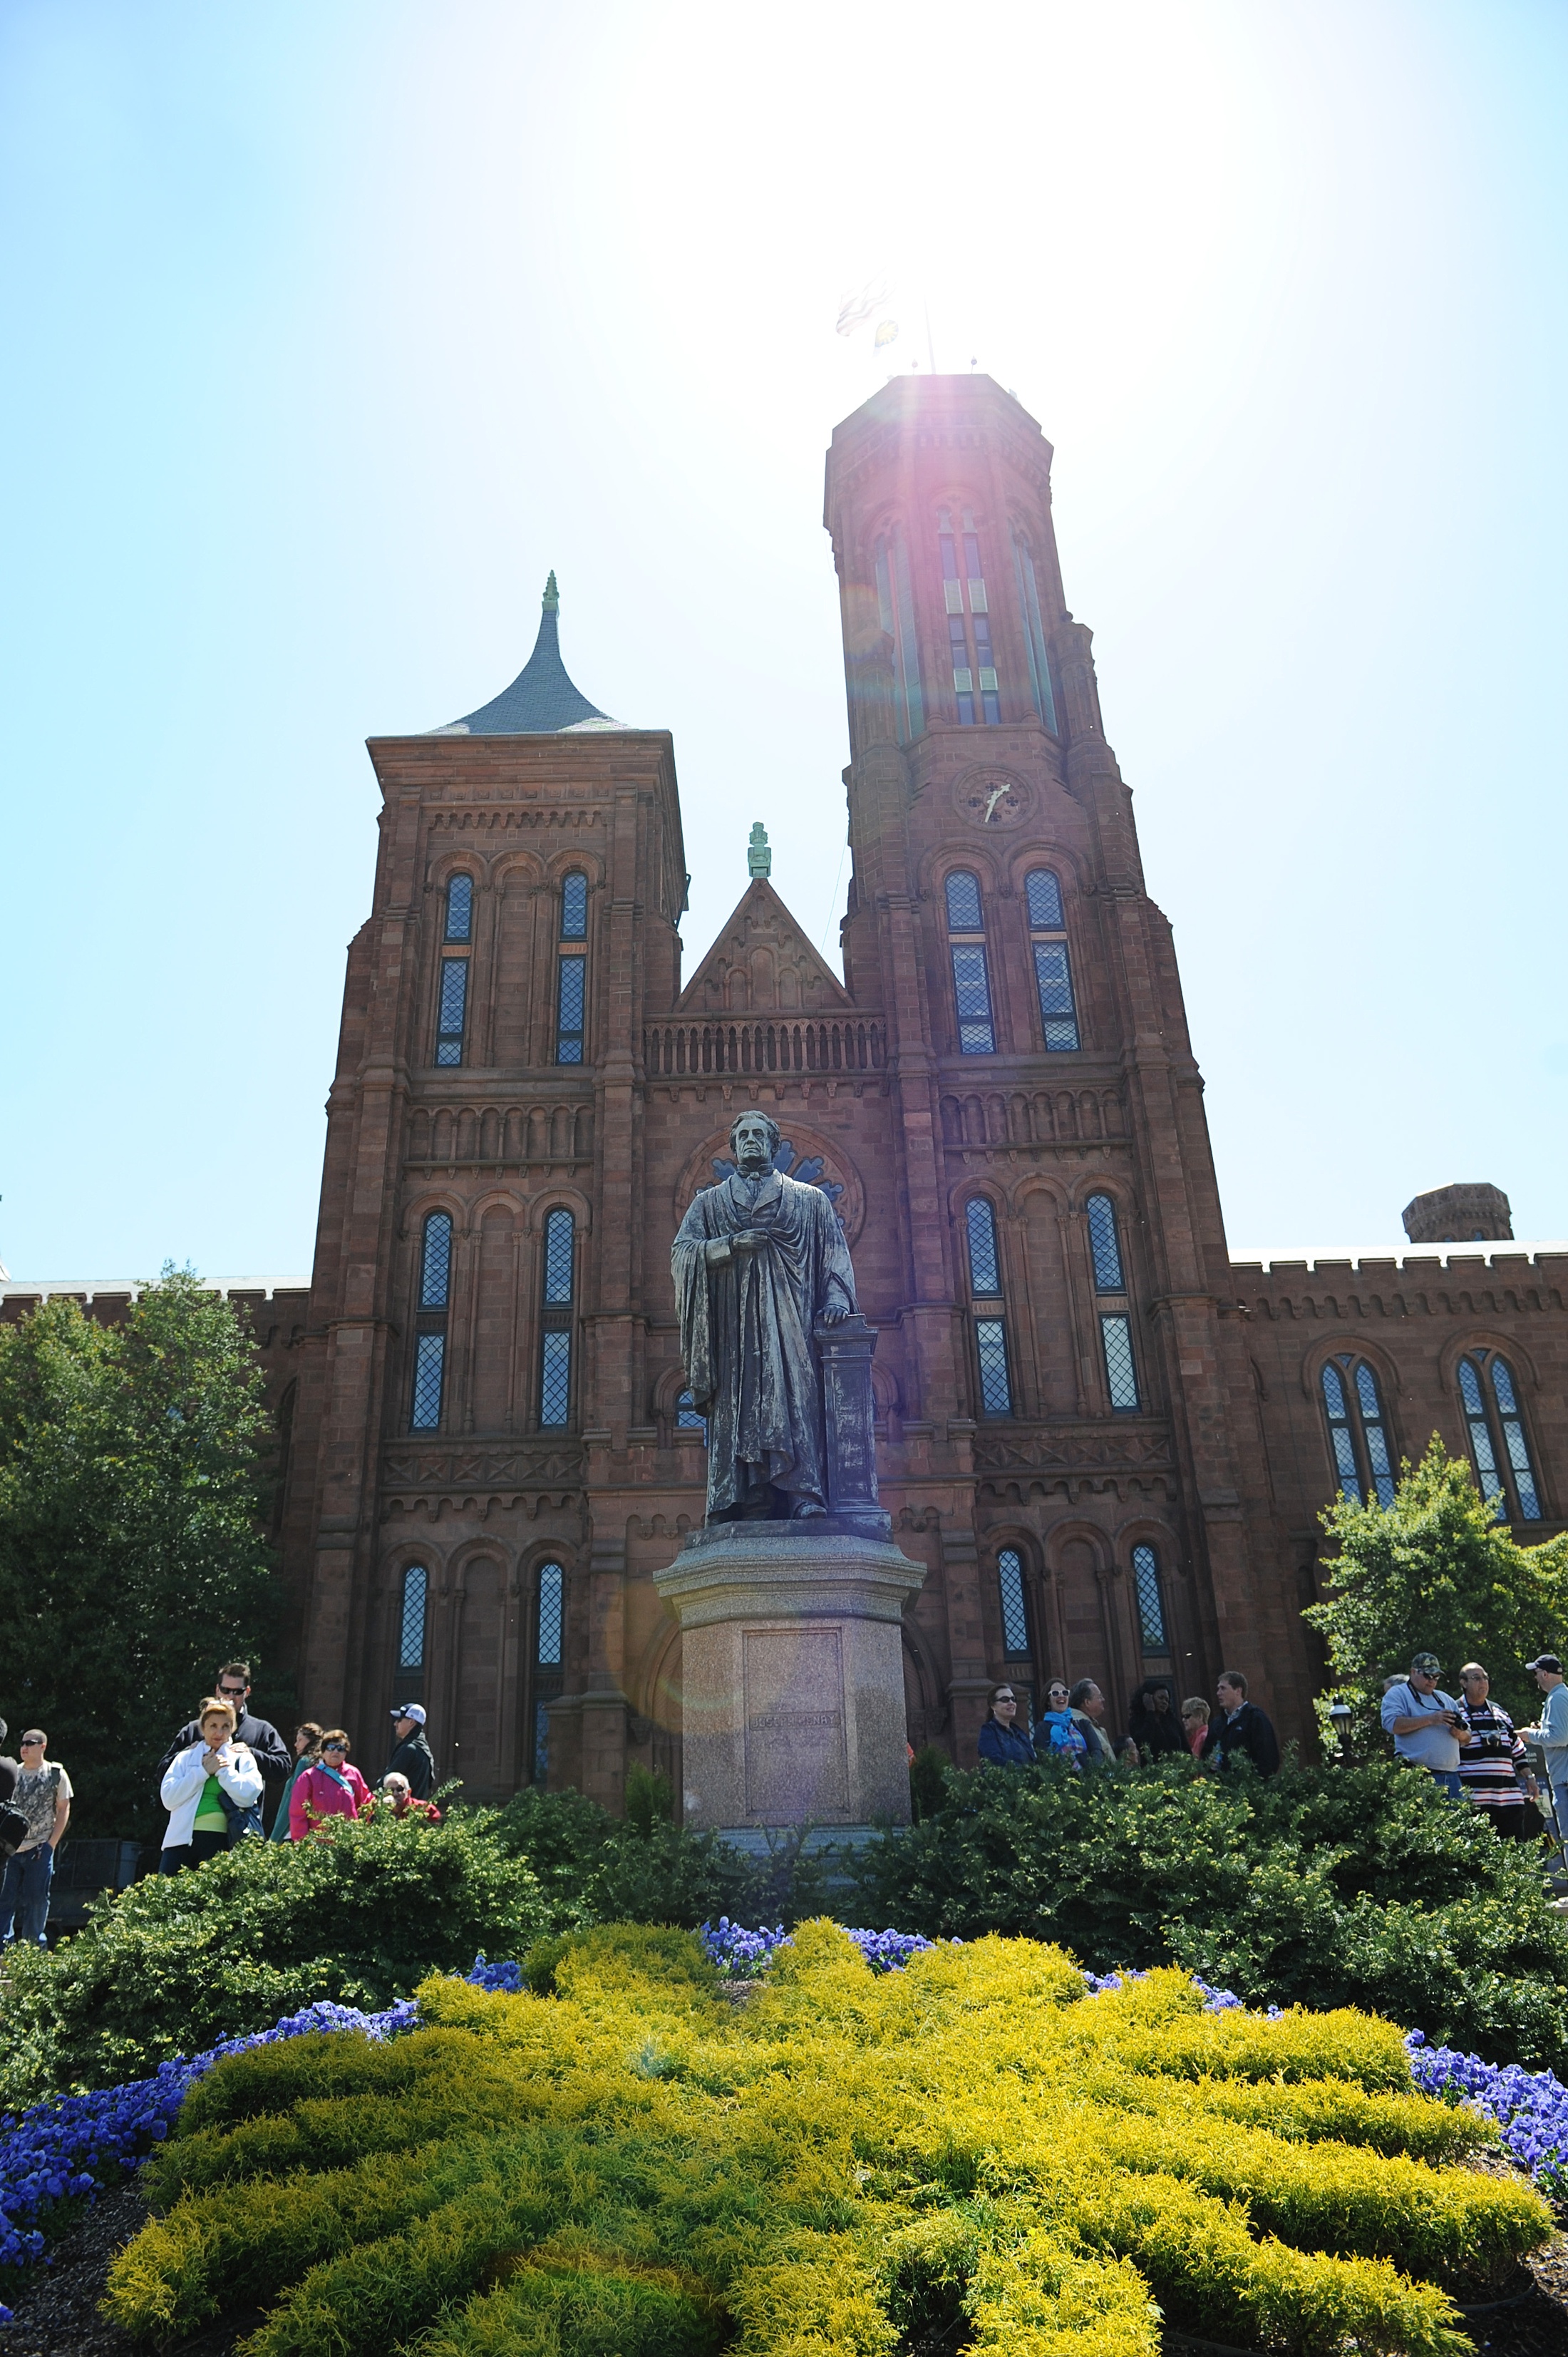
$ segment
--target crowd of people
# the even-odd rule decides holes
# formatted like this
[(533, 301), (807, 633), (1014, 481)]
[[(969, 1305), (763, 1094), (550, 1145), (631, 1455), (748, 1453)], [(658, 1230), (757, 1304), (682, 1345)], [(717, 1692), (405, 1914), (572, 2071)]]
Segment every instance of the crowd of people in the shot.
[[(1537, 1839), (1550, 1824), (1560, 1841), (1568, 1831), (1568, 1695), (1561, 1657), (1547, 1652), (1526, 1664), (1544, 1699), (1538, 1723), (1520, 1729), (1508, 1712), (1491, 1699), (1488, 1672), (1477, 1661), (1461, 1668), (1457, 1697), (1441, 1687), (1442, 1665), (1436, 1653), (1423, 1650), (1413, 1653), (1408, 1673), (1386, 1679), (1380, 1718), (1399, 1760), (1429, 1775), (1443, 1793), (1482, 1809), (1500, 1838)], [(1530, 1746), (1545, 1769), (1544, 1781), (1533, 1770)]]
[(1120, 1759), (1134, 1766), (1150, 1764), (1164, 1755), (1187, 1753), (1224, 1770), (1243, 1757), (1262, 1775), (1273, 1774), (1281, 1764), (1278, 1739), (1268, 1715), (1248, 1699), (1248, 1680), (1240, 1672), (1226, 1671), (1216, 1683), (1218, 1715), (1203, 1696), (1189, 1697), (1177, 1707), (1171, 1683), (1159, 1677), (1147, 1678), (1132, 1697), (1126, 1731), (1118, 1740), (1106, 1728), (1106, 1697), (1095, 1680), (1085, 1678), (1072, 1684), (1054, 1679), (1047, 1688), (1047, 1706), (1031, 1727), (1020, 1720), (1018, 1695), (1011, 1681), (992, 1687), (987, 1715), (977, 1741), (981, 1761), (1016, 1767), (1054, 1757), (1079, 1774)]
[[(273, 1724), (250, 1712), (251, 1672), (246, 1663), (231, 1661), (218, 1672), (214, 1690), (170, 1744), (156, 1770), (158, 1800), (167, 1814), (160, 1852), (160, 1873), (194, 1867), (251, 1837), (274, 1839), (300, 1841), (317, 1835), (335, 1819), (381, 1814), (439, 1824), (442, 1813), (430, 1796), (435, 1782), (435, 1763), (425, 1736), (426, 1711), (417, 1704), (395, 1706), (392, 1755), (374, 1792), (350, 1759), (348, 1731), (304, 1722), (295, 1730), (292, 1751)], [(45, 1944), (57, 1853), (69, 1824), (74, 1791), (65, 1767), (48, 1759), (48, 1733), (29, 1727), (19, 1739), (20, 1760), (0, 1755), (0, 1850), (7, 1853), (0, 1880), (0, 1944)], [(9, 1730), (0, 1719), (0, 1746)]]
[(306, 1840), (337, 1819), (356, 1820), (378, 1813), (439, 1824), (441, 1813), (429, 1797), (435, 1780), (435, 1761), (424, 1733), (426, 1713), (417, 1703), (393, 1706), (393, 1748), (375, 1792), (351, 1760), (349, 1732), (306, 1720), (295, 1728), (291, 1752), (276, 1727), (249, 1711), (251, 1672), (244, 1663), (230, 1663), (220, 1671), (214, 1694), (203, 1701), (196, 1717), (179, 1731), (159, 1764), (159, 1798), (168, 1813), (159, 1870), (167, 1875), (196, 1865), (248, 1836), (265, 1837), (269, 1778), (277, 1793), (269, 1835), (274, 1841)]

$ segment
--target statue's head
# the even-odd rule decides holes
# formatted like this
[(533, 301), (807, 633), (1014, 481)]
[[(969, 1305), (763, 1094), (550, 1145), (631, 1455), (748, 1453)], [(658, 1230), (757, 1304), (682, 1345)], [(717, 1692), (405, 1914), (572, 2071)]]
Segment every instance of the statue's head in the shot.
[(730, 1152), (737, 1169), (750, 1177), (770, 1169), (782, 1135), (776, 1123), (758, 1108), (750, 1107), (737, 1114), (732, 1125), (729, 1135)]

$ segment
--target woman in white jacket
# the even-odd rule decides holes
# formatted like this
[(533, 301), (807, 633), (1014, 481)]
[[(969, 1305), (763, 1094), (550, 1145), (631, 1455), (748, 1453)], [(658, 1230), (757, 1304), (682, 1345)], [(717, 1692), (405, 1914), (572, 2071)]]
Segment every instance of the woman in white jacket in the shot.
[(170, 1813), (162, 1849), (159, 1872), (166, 1875), (203, 1862), (230, 1846), (232, 1819), (223, 1796), (242, 1813), (257, 1809), (263, 1791), (263, 1773), (250, 1748), (234, 1741), (237, 1720), (230, 1704), (213, 1696), (203, 1703), (199, 1717), (201, 1738), (177, 1755), (162, 1780), (159, 1795)]

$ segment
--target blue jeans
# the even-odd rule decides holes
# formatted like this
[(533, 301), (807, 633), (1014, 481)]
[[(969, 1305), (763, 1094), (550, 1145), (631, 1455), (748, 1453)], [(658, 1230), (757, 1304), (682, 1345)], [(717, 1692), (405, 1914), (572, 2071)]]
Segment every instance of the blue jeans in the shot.
[(1460, 1800), (1465, 1797), (1462, 1781), (1458, 1770), (1438, 1770), (1433, 1768), (1429, 1772), (1437, 1787), (1454, 1800)]
[(0, 1883), (0, 1941), (10, 1942), (13, 1938), (40, 1945), (46, 1944), (46, 1932), (54, 1865), (53, 1848), (47, 1845), (27, 1852), (15, 1854), (6, 1861)]

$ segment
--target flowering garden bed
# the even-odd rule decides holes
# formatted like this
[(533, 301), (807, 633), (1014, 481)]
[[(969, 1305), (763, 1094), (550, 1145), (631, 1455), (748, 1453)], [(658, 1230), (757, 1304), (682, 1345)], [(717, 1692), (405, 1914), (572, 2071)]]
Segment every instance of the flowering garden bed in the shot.
[[(1568, 2090), (1553, 2078), (1479, 2063), (1357, 2013), (1255, 2012), (1175, 1971), (1089, 1976), (1058, 1952), (1021, 1939), (944, 1943), (814, 1924), (751, 1933), (723, 1921), (701, 1937), (618, 1926), (558, 1943), (549, 1964), (482, 1964), (378, 2015), (320, 2006), (125, 2087), (36, 2107), (0, 2134), (4, 2256), (35, 2258), (48, 2214), (139, 2163), (157, 2216), (113, 2262), (111, 2311), (134, 2335), (176, 2341), (235, 2309), (263, 2311), (252, 2357), (417, 2349), (421, 2357), (573, 2357), (892, 2352), (950, 2321), (974, 2349), (1039, 2357), (1090, 2348), (1155, 2357), (1160, 2320), (1244, 2346), (1456, 2353), (1455, 2296), (1484, 2298), (1550, 2231), (1550, 2214), (1529, 2185), (1454, 2165), (1493, 2136), (1548, 2190), (1568, 2170)], [(724, 1979), (756, 1983), (742, 2009), (716, 2001)]]

